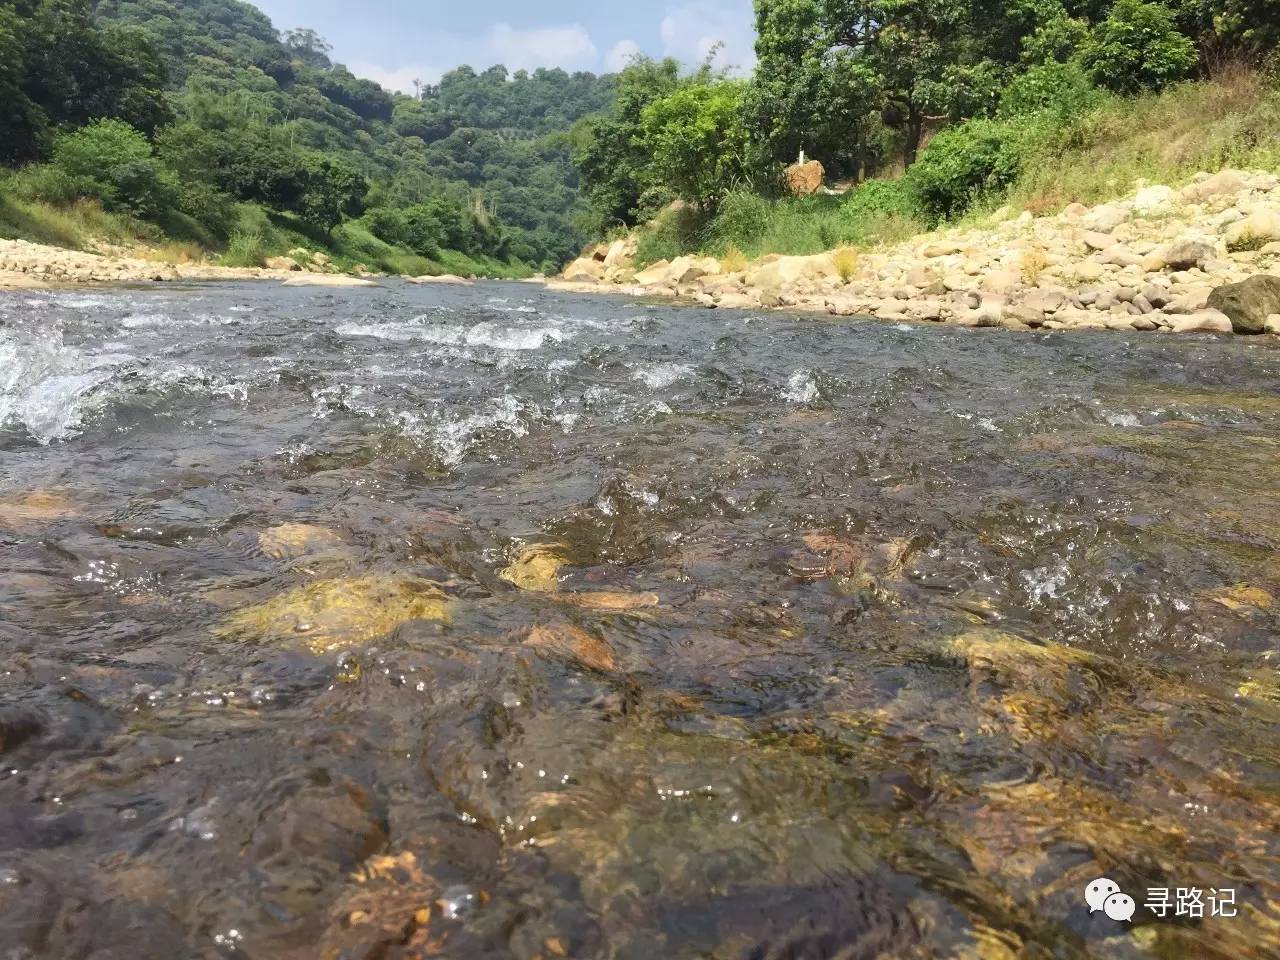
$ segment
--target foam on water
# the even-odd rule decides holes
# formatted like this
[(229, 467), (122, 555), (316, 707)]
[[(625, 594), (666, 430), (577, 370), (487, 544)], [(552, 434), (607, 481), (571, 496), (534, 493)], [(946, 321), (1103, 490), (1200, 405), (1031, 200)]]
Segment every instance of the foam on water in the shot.
[(42, 444), (69, 438), (80, 432), (87, 418), (107, 400), (100, 388), (112, 380), (119, 368), (135, 362), (136, 358), (126, 353), (87, 353), (65, 345), (60, 333), (32, 337), (3, 332), (0, 336), (0, 427), (20, 427)]
[(660, 389), (671, 386), (681, 378), (692, 372), (694, 368), (689, 364), (668, 362), (646, 367), (637, 368), (634, 372), (634, 377), (653, 389)]

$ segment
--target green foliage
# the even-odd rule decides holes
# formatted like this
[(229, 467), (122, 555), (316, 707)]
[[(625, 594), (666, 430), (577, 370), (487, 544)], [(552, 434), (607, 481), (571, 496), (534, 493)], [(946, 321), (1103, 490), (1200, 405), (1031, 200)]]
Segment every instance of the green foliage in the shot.
[(1107, 18), (1097, 27), (1082, 53), (1082, 61), (1098, 85), (1119, 93), (1133, 93), (1145, 89), (1158, 89), (1190, 75), (1197, 63), (1196, 48), (1191, 39), (1178, 31), (1172, 10), (1162, 4), (1143, 0), (1116, 0)]
[(266, 255), (263, 249), (262, 235), (256, 232), (236, 232), (231, 237), (226, 250), (221, 259), (222, 265), (237, 267), (259, 267), (263, 265)]
[(618, 75), (616, 96), (610, 115), (590, 118), (575, 124), (572, 135), (573, 155), (597, 227), (603, 229), (648, 218), (673, 197), (665, 186), (648, 173), (649, 154), (644, 141), (642, 117), (646, 108), (679, 88), (682, 83), (677, 62), (670, 58), (660, 61), (641, 57), (634, 60)]
[(999, 116), (1006, 118), (1042, 113), (1051, 113), (1063, 116), (1079, 115), (1098, 105), (1105, 96), (1093, 83), (1079, 63), (1051, 61), (1033, 66), (1012, 79), (1001, 96), (998, 112)]
[(96, 117), (117, 117), (149, 133), (170, 116), (162, 94), (166, 71), (147, 37), (135, 30), (97, 27), (88, 0), (3, 0), (0, 4), (0, 162), (26, 161), (46, 157), (52, 144), (52, 131), (59, 126), (78, 125)]
[(1015, 122), (976, 119), (942, 131), (932, 140), (917, 162), (906, 173), (904, 188), (910, 190), (926, 220), (936, 222), (962, 213), (974, 199), (1012, 184), (1020, 172), (1027, 132), (1027, 128)]
[(151, 145), (142, 133), (121, 120), (103, 119), (94, 122), (73, 133), (58, 138), (54, 154), (54, 163), (68, 181), (79, 185), (83, 195), (98, 198), (106, 210), (129, 213), (144, 218), (154, 218), (159, 212), (172, 204), (176, 196), (176, 186), (171, 175), (155, 158)]
[(361, 202), (368, 188), (368, 182), (342, 160), (314, 153), (304, 158), (305, 184), (297, 209), (305, 223), (328, 234), (345, 216), (359, 214)]
[(749, 179), (751, 166), (749, 136), (740, 119), (740, 105), (743, 87), (740, 82), (721, 81), (687, 85), (645, 107), (641, 116), (641, 139), (650, 157), (647, 171), (655, 181), (667, 184), (681, 199), (711, 207), (729, 190)]
[(920, 218), (922, 214), (918, 196), (907, 179), (893, 180), (869, 180), (845, 196), (843, 203), (844, 217), (852, 222), (870, 224), (890, 220), (910, 221)]

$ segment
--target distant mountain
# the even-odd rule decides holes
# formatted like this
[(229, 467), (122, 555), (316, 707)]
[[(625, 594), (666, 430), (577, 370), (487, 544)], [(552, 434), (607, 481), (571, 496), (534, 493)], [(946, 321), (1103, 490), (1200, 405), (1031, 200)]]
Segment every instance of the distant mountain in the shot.
[(462, 65), (414, 97), (388, 91), (331, 61), (325, 40), (306, 28), (278, 33), (267, 16), (252, 5), (234, 0), (97, 0), (91, 5), (99, 22), (135, 28), (150, 38), (167, 72), (175, 116), (197, 122), (202, 128), (236, 123), (238, 111), (245, 121), (277, 128), (288, 125), (289, 143), (339, 157), (374, 185), (368, 200), (398, 208), (440, 198), (498, 224), (504, 238), (504, 254), (535, 265), (558, 265), (576, 252), (587, 238), (577, 224), (584, 208), (570, 154), (568, 130), (579, 117), (607, 109), (614, 96), (615, 77), (555, 70), (510, 73), (499, 65), (479, 72)]

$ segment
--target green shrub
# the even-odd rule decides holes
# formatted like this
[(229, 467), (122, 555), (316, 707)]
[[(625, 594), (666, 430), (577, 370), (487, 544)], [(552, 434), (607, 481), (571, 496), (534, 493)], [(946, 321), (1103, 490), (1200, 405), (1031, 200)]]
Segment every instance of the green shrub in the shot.
[(1105, 21), (1097, 26), (1082, 53), (1082, 62), (1097, 84), (1118, 93), (1135, 93), (1144, 89), (1158, 89), (1190, 75), (1197, 65), (1198, 57), (1193, 41), (1178, 31), (1172, 10), (1162, 4), (1140, 0), (1117, 0)]
[(65, 207), (85, 195), (89, 185), (69, 175), (64, 169), (52, 164), (31, 164), (15, 172), (6, 182), (6, 192), (15, 199), (26, 202), (42, 202)]
[(737, 190), (728, 194), (719, 205), (715, 219), (709, 226), (709, 244), (712, 248), (719, 247), (726, 251), (731, 246), (741, 247), (744, 242), (763, 235), (774, 216), (776, 204), (752, 192)]
[(904, 178), (904, 187), (912, 192), (925, 219), (933, 224), (962, 213), (979, 195), (1006, 187), (1014, 182), (1019, 174), (1027, 129), (1016, 122), (988, 120), (979, 118), (951, 127), (937, 134)]
[(177, 191), (175, 177), (155, 159), (150, 143), (142, 133), (123, 121), (105, 119), (95, 121), (73, 133), (60, 137), (55, 145), (54, 164), (71, 180), (82, 185), (88, 195), (99, 199), (106, 210), (127, 212), (144, 218), (153, 217), (174, 202)]
[(1044, 113), (1066, 117), (1080, 114), (1098, 105), (1105, 98), (1105, 93), (1096, 87), (1087, 72), (1077, 63), (1050, 62), (1032, 67), (1012, 79), (1001, 96), (998, 113), (1002, 119)]
[(407, 244), (409, 240), (409, 229), (404, 215), (398, 210), (383, 206), (368, 210), (362, 219), (364, 224), (372, 235), (389, 244)]
[(685, 252), (689, 247), (689, 233), (684, 224), (685, 219), (679, 215), (680, 211), (668, 210), (660, 214), (651, 222), (639, 231), (635, 259), (636, 263), (643, 266), (664, 259), (669, 260)]
[(917, 200), (908, 183), (901, 180), (868, 180), (844, 196), (842, 207), (845, 218), (851, 220), (861, 220), (889, 216), (913, 217), (918, 215)]
[(200, 224), (212, 237), (225, 241), (232, 233), (238, 220), (234, 199), (210, 184), (197, 180), (188, 180), (177, 189), (176, 210)]

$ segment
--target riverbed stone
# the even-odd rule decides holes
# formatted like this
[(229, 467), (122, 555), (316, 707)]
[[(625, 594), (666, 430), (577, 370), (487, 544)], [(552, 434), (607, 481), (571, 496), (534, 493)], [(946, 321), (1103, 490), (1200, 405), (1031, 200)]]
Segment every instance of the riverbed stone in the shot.
[(1267, 317), (1280, 311), (1280, 276), (1259, 274), (1240, 282), (1223, 285), (1214, 289), (1208, 298), (1207, 306), (1228, 316), (1235, 333), (1256, 334), (1264, 331)]
[(1164, 267), (1173, 270), (1185, 270), (1202, 265), (1218, 255), (1218, 245), (1208, 237), (1184, 236), (1171, 243), (1163, 252), (1160, 259)]
[(1152, 185), (1139, 190), (1133, 200), (1133, 210), (1140, 214), (1150, 214), (1167, 210), (1175, 206), (1179, 201), (1178, 195), (1171, 187), (1164, 185)]
[(1109, 203), (1097, 206), (1083, 215), (1080, 219), (1081, 225), (1087, 230), (1105, 234), (1111, 233), (1121, 224), (1128, 220), (1131, 212), (1118, 204)]
[(603, 262), (592, 258), (582, 257), (573, 261), (563, 272), (564, 279), (571, 282), (587, 282), (603, 279), (605, 271)]
[(376, 573), (358, 577), (321, 580), (285, 591), (266, 601), (235, 611), (225, 619), (220, 632), (222, 636), (285, 643), (301, 642), (316, 654), (365, 645), (392, 632), (399, 626), (412, 620), (447, 621), (450, 617), (450, 601), (436, 584), (421, 579)]
[(278, 525), (258, 533), (257, 537), (259, 548), (265, 555), (274, 559), (285, 559), (335, 550), (343, 545), (343, 540), (338, 534), (328, 528), (310, 523), (292, 522)]
[(1213, 174), (1197, 174), (1194, 179), (1179, 192), (1183, 200), (1190, 202), (1201, 201), (1220, 196), (1238, 193), (1246, 186), (1247, 178), (1240, 170), (1225, 169)]
[(614, 672), (617, 667), (614, 651), (607, 642), (575, 625), (567, 623), (534, 626), (525, 633), (523, 640), (524, 645), (554, 656), (572, 661), (587, 669), (602, 672)]
[(671, 263), (665, 259), (660, 260), (637, 272), (634, 279), (635, 283), (643, 287), (658, 285), (667, 283), (669, 279), (669, 270)]
[(559, 588), (559, 570), (567, 564), (562, 543), (536, 543), (523, 546), (518, 552), (513, 562), (498, 573), (502, 579), (524, 590), (548, 592)]
[(1177, 333), (1196, 332), (1233, 333), (1233, 325), (1231, 319), (1225, 314), (1218, 310), (1208, 309), (1184, 315), (1174, 315), (1168, 317), (1170, 329)]
[(1243, 219), (1229, 226), (1224, 234), (1224, 240), (1228, 249), (1234, 251), (1250, 251), (1259, 250), (1269, 243), (1280, 240), (1280, 211), (1265, 208), (1256, 210)]
[(367, 287), (376, 286), (375, 282), (367, 279), (340, 274), (318, 274), (304, 273), (282, 281), (281, 285), (286, 286), (356, 287)]

